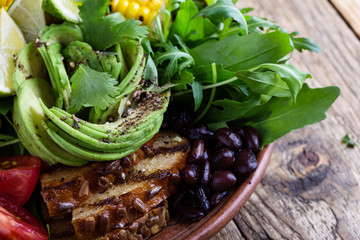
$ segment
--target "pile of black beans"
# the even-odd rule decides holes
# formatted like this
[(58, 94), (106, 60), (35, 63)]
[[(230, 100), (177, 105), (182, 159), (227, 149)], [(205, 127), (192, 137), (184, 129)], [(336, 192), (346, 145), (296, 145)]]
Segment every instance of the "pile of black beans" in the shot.
[(230, 190), (242, 182), (252, 173), (257, 169), (257, 159), (256, 157), (260, 147), (258, 134), (254, 128), (249, 126), (232, 128), (222, 128), (213, 133), (206, 125), (201, 125), (196, 127), (191, 127), (186, 130), (182, 127), (181, 132), (191, 143), (191, 150), (187, 160), (187, 164), (181, 173), (181, 184), (177, 193), (169, 200), (172, 213), (177, 213), (186, 220), (194, 221), (198, 221), (211, 211), (211, 209), (218, 205), (227, 193)]

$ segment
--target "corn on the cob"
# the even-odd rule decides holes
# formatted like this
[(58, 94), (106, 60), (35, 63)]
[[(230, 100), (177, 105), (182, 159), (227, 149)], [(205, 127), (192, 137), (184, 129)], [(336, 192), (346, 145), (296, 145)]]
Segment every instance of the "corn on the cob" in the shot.
[(151, 24), (153, 20), (160, 8), (164, 1), (160, 0), (111, 0), (110, 2), (111, 8), (111, 12), (120, 12), (124, 17), (128, 19), (133, 18), (139, 20), (143, 22), (143, 25), (151, 25)]
[(3, 7), (7, 10), (13, 1), (14, 0), (0, 0), (0, 9)]

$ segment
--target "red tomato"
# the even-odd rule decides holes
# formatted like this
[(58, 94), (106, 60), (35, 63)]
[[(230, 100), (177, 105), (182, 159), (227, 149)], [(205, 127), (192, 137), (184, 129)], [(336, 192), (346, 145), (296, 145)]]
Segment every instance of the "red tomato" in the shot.
[(7, 240), (44, 240), (48, 239), (48, 234), (43, 225), (34, 217), (27, 211), (21, 207), (11, 202), (11, 201), (0, 195), (0, 239)]
[(39, 177), (41, 164), (41, 159), (27, 155), (26, 156), (22, 156), (0, 157), (0, 194), (2, 194), (19, 205), (23, 206), (27, 201), (31, 195), (37, 183)]

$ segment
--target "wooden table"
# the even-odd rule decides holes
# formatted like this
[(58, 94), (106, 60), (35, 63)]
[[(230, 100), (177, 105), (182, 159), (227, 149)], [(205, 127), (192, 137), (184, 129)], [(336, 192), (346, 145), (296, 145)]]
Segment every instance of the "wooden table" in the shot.
[[(239, 239), (360, 239), (360, 100), (360, 0), (239, 0), (239, 7), (255, 7), (254, 15), (268, 18), (277, 22), (290, 32), (298, 30), (303, 36), (312, 38), (323, 50), (322, 54), (306, 52), (302, 54), (295, 53), (290, 61), (304, 71), (310, 72), (314, 78), (307, 82), (313, 87), (322, 87), (335, 84), (341, 88), (341, 95), (329, 111), (327, 119), (322, 122), (293, 132), (278, 140), (269, 166), (263, 179), (250, 199), (235, 218), (211, 240)], [(348, 148), (340, 141), (345, 134), (349, 134), (352, 140), (359, 145), (354, 148)]]

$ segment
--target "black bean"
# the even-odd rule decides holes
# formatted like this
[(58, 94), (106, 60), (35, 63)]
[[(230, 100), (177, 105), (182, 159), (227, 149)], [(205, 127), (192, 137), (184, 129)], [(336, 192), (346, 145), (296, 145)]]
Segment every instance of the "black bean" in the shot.
[(199, 221), (200, 220), (204, 217), (204, 212), (198, 209), (190, 207), (182, 207), (179, 211), (179, 212), (182, 216), (184, 219), (189, 220), (195, 222)]
[(236, 176), (230, 171), (217, 171), (212, 174), (212, 177), (210, 183), (210, 189), (216, 192), (222, 192), (228, 190), (234, 186), (236, 184), (237, 180)]
[(176, 173), (172, 173), (170, 176), (170, 182), (177, 186), (179, 186), (181, 183), (181, 178), (180, 174)]
[(215, 134), (209, 128), (204, 125), (200, 125), (200, 126), (193, 127), (187, 130), (187, 138), (190, 140), (196, 140), (200, 139), (206, 142), (210, 142), (214, 140), (215, 138)]
[(216, 137), (220, 144), (225, 146), (231, 149), (236, 150), (240, 149), (242, 145), (242, 142), (240, 136), (236, 133), (230, 129), (226, 128), (221, 128), (216, 131)]
[(121, 166), (124, 168), (130, 168), (132, 166), (132, 162), (130, 158), (131, 157), (125, 156), (127, 157), (122, 158), (120, 161)]
[(201, 207), (204, 212), (209, 212), (210, 208), (210, 203), (207, 197), (204, 189), (200, 188), (197, 191), (197, 197)]
[(166, 120), (171, 128), (176, 132), (180, 133), (184, 133), (190, 126), (192, 122), (193, 118), (192, 115), (188, 109), (182, 107), (176, 106), (172, 106), (172, 108), (167, 111)]
[(257, 160), (255, 154), (249, 149), (243, 149), (236, 153), (235, 160), (233, 168), (233, 171), (240, 177), (246, 177), (255, 171), (257, 167)]
[(201, 165), (199, 173), (199, 177), (200, 185), (204, 187), (205, 187), (209, 184), (211, 177), (211, 168), (210, 161), (205, 159)]
[(240, 136), (246, 148), (250, 149), (255, 153), (257, 153), (259, 150), (260, 146), (260, 142), (258, 134), (255, 128), (254, 128), (250, 126), (246, 126), (244, 127), (238, 128), (234, 128), (234, 131), (238, 133)]
[(225, 195), (226, 195), (227, 191), (223, 191), (225, 192), (216, 193), (211, 196), (210, 201), (211, 206), (214, 207), (218, 205)]
[(205, 150), (205, 145), (203, 140), (195, 140), (192, 145), (192, 148), (190, 154), (188, 158), (188, 163), (192, 164), (195, 163), (195, 164), (200, 162), (203, 158), (204, 148)]
[(219, 149), (215, 154), (212, 162), (215, 169), (220, 170), (225, 170), (230, 169), (231, 165), (232, 166), (235, 159), (235, 153), (231, 150), (227, 148), (221, 148), (223, 149)]
[(172, 198), (172, 206), (173, 210), (177, 210), (183, 205), (186, 194), (186, 190), (182, 191), (181, 191), (175, 194)]
[(195, 165), (186, 165), (184, 169), (183, 169), (181, 173), (182, 175), (182, 179), (185, 183), (185, 184), (191, 188), (195, 187), (197, 186), (198, 178), (198, 167)]

